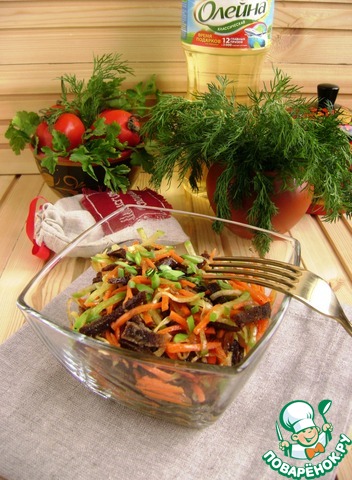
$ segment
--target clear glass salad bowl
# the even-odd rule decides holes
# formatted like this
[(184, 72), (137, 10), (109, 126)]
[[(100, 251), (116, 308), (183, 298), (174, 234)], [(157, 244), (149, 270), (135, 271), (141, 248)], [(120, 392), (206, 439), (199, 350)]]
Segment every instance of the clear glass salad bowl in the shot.
[[(92, 269), (90, 257), (115, 244), (122, 246), (130, 245), (141, 239), (141, 231), (145, 237), (159, 231), (158, 244), (173, 245), (179, 255), (186, 254), (186, 245), (190, 245), (198, 255), (216, 249), (217, 255), (237, 255), (253, 257), (257, 256), (249, 234), (258, 231), (253, 227), (200, 214), (174, 210), (132, 205), (126, 205), (96, 224), (81, 235), (45, 265), (20, 294), (17, 304), (32, 327), (50, 351), (70, 373), (94, 392), (148, 415), (190, 427), (200, 428), (212, 424), (232, 402), (257, 365), (262, 354), (269, 345), (274, 333), (283, 319), (290, 302), (289, 297), (279, 293), (272, 295), (271, 318), (264, 333), (239, 362), (230, 367), (178, 358), (168, 358), (112, 345), (79, 332), (72, 328), (68, 305), (72, 294), (91, 284), (96, 272)], [(284, 235), (267, 232), (271, 239), (271, 247), (267, 257), (298, 265), (300, 261), (300, 246), (297, 240)], [(213, 228), (214, 219), (224, 227), (219, 235)]]

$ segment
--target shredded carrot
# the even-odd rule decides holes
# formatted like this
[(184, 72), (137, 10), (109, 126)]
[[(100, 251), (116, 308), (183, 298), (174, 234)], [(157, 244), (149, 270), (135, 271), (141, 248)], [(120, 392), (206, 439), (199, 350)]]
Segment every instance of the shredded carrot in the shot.
[(109, 271), (105, 272), (104, 273), (105, 278), (108, 279), (115, 277), (116, 277), (116, 274), (118, 270), (118, 266), (115, 267), (115, 268)]
[(257, 330), (256, 341), (257, 341), (262, 337), (266, 330), (269, 324), (269, 319), (262, 319), (255, 322), (256, 324)]
[(261, 305), (267, 302), (269, 299), (261, 289), (261, 286), (254, 284), (249, 284), (241, 281), (235, 280), (229, 280), (229, 282), (235, 289), (237, 288), (243, 291), (249, 291), (250, 294), (253, 300), (257, 303)]
[(207, 363), (210, 364), (215, 364), (217, 363), (217, 359), (216, 355), (208, 355), (207, 359)]
[(94, 301), (90, 302), (84, 302), (84, 308), (93, 308), (100, 302), (98, 301)]
[(206, 312), (203, 316), (200, 321), (195, 327), (193, 331), (197, 336), (199, 334), (201, 330), (205, 329), (208, 324), (210, 320), (210, 316), (213, 311), (214, 311), (215, 307), (213, 307), (213, 308)]
[(145, 275), (146, 271), (150, 268), (151, 268), (154, 270), (156, 270), (156, 266), (152, 260), (150, 258), (146, 257), (144, 258), (143, 259), (141, 264), (142, 268), (142, 275)]
[(244, 306), (246, 306), (248, 304), (248, 300), (244, 300), (244, 301), (238, 303), (233, 306), (231, 310), (231, 315), (238, 313), (238, 311), (242, 310)]
[(111, 325), (114, 331), (116, 327), (120, 327), (126, 323), (129, 319), (136, 315), (140, 314), (149, 310), (155, 310), (161, 308), (161, 302), (157, 302), (159, 303), (151, 303), (143, 304), (133, 308), (122, 315), (114, 322)]
[(164, 382), (158, 378), (147, 376), (143, 376), (137, 380), (136, 384), (136, 388), (140, 390), (143, 394), (150, 398), (173, 403), (181, 405), (188, 406), (192, 403), (190, 399), (186, 396), (183, 388), (179, 386)]
[(105, 291), (103, 296), (103, 300), (106, 300), (111, 297), (111, 292), (113, 291), (113, 287), (111, 284), (111, 287), (109, 289)]
[(197, 383), (193, 383), (192, 386), (193, 389), (199, 403), (204, 403), (206, 399), (206, 397), (203, 390), (202, 389)]
[(272, 306), (272, 304), (273, 304), (275, 300), (277, 295), (277, 291), (273, 290), (271, 290), (269, 294), (269, 300)]
[(205, 329), (206, 336), (207, 335), (215, 335), (216, 333), (216, 331), (214, 327), (209, 327)]
[(191, 314), (190, 308), (185, 304), (182, 304), (176, 303), (175, 308), (176, 312), (178, 309), (178, 313), (179, 313), (186, 318)]
[(168, 311), (169, 307), (169, 297), (166, 295), (162, 295), (161, 300), (161, 308), (162, 312), (164, 312)]
[(186, 287), (187, 286), (191, 288), (197, 287), (196, 286), (196, 284), (186, 279), (181, 279), (180, 282), (182, 286), (182, 287)]
[(151, 268), (156, 269), (156, 265), (155, 264), (150, 258), (146, 257), (145, 260), (145, 261), (148, 265)]
[(112, 313), (114, 306), (115, 305), (111, 305), (105, 308), (106, 312), (107, 315)]
[(228, 280), (229, 284), (233, 286), (234, 289), (238, 289), (242, 291), (244, 291), (248, 290), (248, 284), (239, 280), (234, 280), (230, 279), (232, 280)]
[(163, 328), (157, 331), (158, 334), (166, 334), (182, 330), (184, 328), (180, 325), (179, 324), (175, 325), (172, 325), (168, 327)]
[(253, 300), (261, 305), (269, 301), (268, 297), (269, 296), (265, 295), (264, 291), (261, 286), (255, 284), (251, 284), (250, 287), (250, 293)]
[(142, 315), (144, 321), (146, 325), (154, 326), (154, 321), (152, 317), (149, 312), (144, 312)]
[(137, 284), (141, 284), (150, 285), (152, 280), (144, 275), (138, 275), (133, 277), (132, 276), (133, 281)]
[(220, 364), (225, 364), (227, 360), (227, 356), (223, 348), (220, 343), (220, 346), (219, 346), (215, 348), (215, 352)]
[(186, 319), (182, 316), (173, 310), (171, 310), (169, 314), (169, 318), (174, 321), (181, 325), (186, 331), (188, 327)]
[(197, 294), (194, 292), (192, 292), (188, 290), (184, 289), (179, 289), (178, 292), (180, 296), (191, 297), (193, 297)]
[(116, 335), (114, 335), (111, 331), (107, 330), (105, 334), (105, 337), (108, 342), (112, 345), (117, 346), (119, 346), (119, 343), (117, 339)]
[(127, 285), (123, 285), (123, 286), (117, 288), (113, 290), (112, 289), (111, 296), (116, 295), (114, 294), (124, 291), (128, 290), (127, 289)]
[(166, 371), (155, 366), (149, 366), (145, 364), (144, 366), (143, 364), (143, 368), (160, 379), (166, 382), (169, 382), (174, 380), (175, 374), (166, 372)]
[(116, 328), (114, 331), (115, 336), (118, 342), (120, 341), (121, 333), (121, 332), (120, 328)]
[(133, 298), (133, 292), (131, 287), (127, 284), (126, 295), (124, 299), (123, 304), (125, 304), (129, 299)]
[(78, 300), (78, 304), (79, 304), (81, 308), (85, 308), (85, 299), (83, 298), (79, 298)]
[(178, 355), (177, 353), (173, 353), (165, 351), (167, 352), (165, 352), (167, 356), (167, 357), (173, 360), (178, 360)]
[(155, 259), (155, 263), (156, 262), (164, 258), (171, 257), (179, 263), (181, 264), (184, 262), (183, 258), (178, 255), (174, 250), (170, 250), (167, 252), (156, 255)]
[(219, 330), (218, 330), (216, 334), (216, 338), (221, 339), (223, 338), (225, 334), (225, 330), (221, 329)]

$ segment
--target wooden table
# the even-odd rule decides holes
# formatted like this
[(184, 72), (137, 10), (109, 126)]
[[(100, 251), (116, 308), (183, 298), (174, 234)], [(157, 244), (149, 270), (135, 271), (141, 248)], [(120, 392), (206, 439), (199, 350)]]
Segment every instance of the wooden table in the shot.
[[(20, 292), (29, 281), (43, 266), (43, 261), (31, 254), (31, 244), (26, 235), (25, 226), (30, 201), (38, 195), (42, 196), (50, 202), (54, 202), (59, 198), (44, 183), (40, 175), (0, 175), (0, 301), (2, 308), (0, 327), (0, 344), (17, 331), (24, 324), (24, 318), (16, 306), (16, 300)], [(341, 303), (352, 305), (352, 221), (344, 218), (333, 224), (324, 223), (321, 218), (306, 215), (289, 233), (300, 241), (302, 250), (302, 264), (328, 281), (335, 291)], [(163, 188), (162, 193), (172, 203), (173, 207), (178, 209), (212, 214), (207, 201), (192, 195), (185, 195), (184, 190), (175, 183), (169, 189)], [(352, 476), (352, 452), (345, 459), (338, 472), (338, 480), (350, 480)], [(148, 175), (140, 173), (136, 185), (142, 188), (148, 185)]]

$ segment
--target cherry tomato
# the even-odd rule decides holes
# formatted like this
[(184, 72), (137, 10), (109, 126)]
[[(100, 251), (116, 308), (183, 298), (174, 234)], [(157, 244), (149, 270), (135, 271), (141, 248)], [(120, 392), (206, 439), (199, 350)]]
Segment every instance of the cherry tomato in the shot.
[(105, 110), (99, 114), (99, 117), (104, 118), (106, 124), (110, 124), (116, 122), (121, 126), (121, 130), (117, 138), (123, 143), (127, 142), (128, 146), (132, 147), (136, 146), (141, 142), (140, 131), (140, 123), (136, 117), (132, 114), (124, 110)]
[[(52, 128), (66, 135), (69, 141), (69, 146), (66, 150), (71, 150), (75, 148), (81, 144), (83, 140), (82, 139), (85, 129), (84, 124), (77, 115), (70, 113), (64, 113), (57, 119)], [(41, 122), (38, 126), (36, 130), (36, 135), (38, 138), (38, 145), (39, 149), (45, 146), (52, 148), (52, 140), (53, 138), (48, 125), (46, 122)]]
[[(274, 180), (274, 187), (275, 191), (271, 198), (280, 211), (272, 218), (273, 229), (280, 233), (285, 233), (299, 221), (307, 211), (312, 199), (312, 192), (303, 185), (298, 187), (294, 190), (290, 191), (280, 191), (280, 180)], [(210, 167), (206, 181), (206, 187), (209, 200), (213, 210), (216, 212), (216, 206), (214, 200), (214, 195), (216, 187), (216, 183), (217, 179), (224, 169), (220, 164), (215, 164)], [(249, 193), (243, 204), (243, 209), (231, 209), (231, 220), (243, 223), (248, 225), (247, 215), (248, 211), (251, 207), (255, 198), (254, 194)]]

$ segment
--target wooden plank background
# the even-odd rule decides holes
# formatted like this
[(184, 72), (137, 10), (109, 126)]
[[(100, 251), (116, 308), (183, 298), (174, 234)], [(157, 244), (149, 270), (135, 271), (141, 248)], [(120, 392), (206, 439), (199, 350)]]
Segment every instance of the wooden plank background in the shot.
[[(38, 110), (53, 103), (58, 96), (59, 86), (58, 77), (64, 73), (74, 73), (80, 78), (86, 78), (90, 75), (93, 56), (111, 52), (121, 53), (135, 71), (135, 77), (129, 77), (125, 87), (156, 74), (158, 87), (163, 91), (183, 95), (186, 88), (186, 68), (184, 55), (180, 43), (181, 0), (72, 0), (0, 1), (0, 174), (35, 173), (36, 167), (29, 150), (17, 157), (10, 149), (4, 133), (11, 118), (19, 110)], [(316, 85), (321, 82), (337, 83), (341, 88), (337, 102), (352, 109), (352, 0), (276, 0), (273, 43), (262, 74), (262, 79), (267, 82), (272, 76), (272, 67), (278, 67), (291, 76), (294, 82), (302, 87), (302, 93), (310, 97), (316, 96)]]

